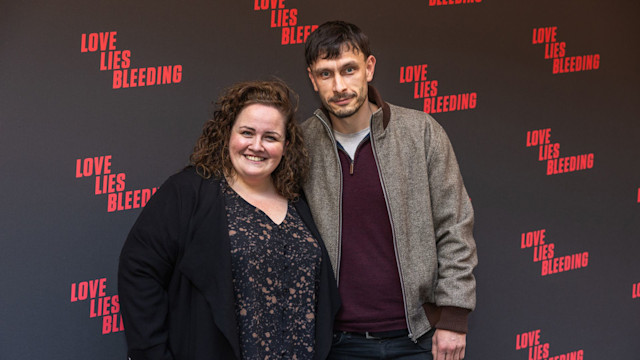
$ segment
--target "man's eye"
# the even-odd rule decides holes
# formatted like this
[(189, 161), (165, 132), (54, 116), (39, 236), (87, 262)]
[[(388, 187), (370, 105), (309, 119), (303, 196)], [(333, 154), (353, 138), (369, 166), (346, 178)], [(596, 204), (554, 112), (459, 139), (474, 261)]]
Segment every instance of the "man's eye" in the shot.
[(348, 74), (352, 73), (356, 70), (353, 68), (348, 68), (344, 71)]

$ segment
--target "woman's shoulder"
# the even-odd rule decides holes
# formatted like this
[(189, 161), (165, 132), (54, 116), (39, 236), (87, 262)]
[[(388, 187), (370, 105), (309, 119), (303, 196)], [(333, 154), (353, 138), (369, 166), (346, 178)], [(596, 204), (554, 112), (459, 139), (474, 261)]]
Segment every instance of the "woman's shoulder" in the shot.
[(218, 184), (220, 181), (214, 177), (206, 178), (198, 172), (196, 167), (192, 166), (188, 166), (174, 174), (169, 177), (165, 182), (165, 184), (168, 184), (180, 186), (194, 186), (198, 187), (205, 183), (211, 183)]
[(214, 177), (206, 178), (199, 174), (195, 167), (189, 166), (170, 176), (160, 187), (154, 197), (164, 198), (164, 201), (171, 201), (171, 199), (185, 201), (195, 201), (204, 196), (215, 196), (218, 192), (220, 181)]

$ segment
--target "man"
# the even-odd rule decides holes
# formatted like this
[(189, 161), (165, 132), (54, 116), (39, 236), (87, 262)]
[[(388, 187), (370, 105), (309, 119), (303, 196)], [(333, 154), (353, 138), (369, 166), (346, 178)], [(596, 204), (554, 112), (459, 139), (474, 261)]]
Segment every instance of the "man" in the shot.
[(462, 181), (457, 162), (448, 138), (439, 124), (427, 114), (385, 103), (378, 92), (367, 84), (373, 79), (376, 61), (370, 50), (367, 36), (355, 25), (339, 21), (324, 23), (309, 36), (305, 47), (308, 75), (324, 106), (301, 125), (312, 160), (311, 173), (304, 189), (321, 234), (328, 250), (337, 279), (343, 305), (336, 319), (334, 338), (330, 359), (378, 358), (456, 360), (464, 358), (468, 315), (475, 308), (475, 281), (472, 271), (477, 263), (475, 244), (472, 233), (473, 210)]

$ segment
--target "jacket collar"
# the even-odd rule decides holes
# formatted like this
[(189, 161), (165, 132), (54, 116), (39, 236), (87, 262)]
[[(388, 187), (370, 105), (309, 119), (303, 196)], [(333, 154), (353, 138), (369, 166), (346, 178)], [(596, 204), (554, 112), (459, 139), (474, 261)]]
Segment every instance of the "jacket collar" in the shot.
[(374, 113), (372, 121), (382, 121), (382, 125), (383, 129), (386, 129), (389, 123), (390, 119), (390, 108), (388, 104), (382, 100), (381, 96), (377, 90), (377, 89), (370, 85), (368, 87), (368, 94), (369, 100), (378, 106), (382, 110), (381, 114), (378, 112)]

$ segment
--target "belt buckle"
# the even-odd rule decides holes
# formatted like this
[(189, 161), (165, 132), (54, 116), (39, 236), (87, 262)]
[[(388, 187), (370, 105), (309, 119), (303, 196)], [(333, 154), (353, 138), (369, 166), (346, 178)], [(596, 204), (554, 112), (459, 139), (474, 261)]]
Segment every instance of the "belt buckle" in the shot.
[(377, 340), (381, 339), (380, 337), (376, 337), (371, 335), (370, 334), (367, 330), (367, 332), (365, 332), (365, 337), (366, 339)]

